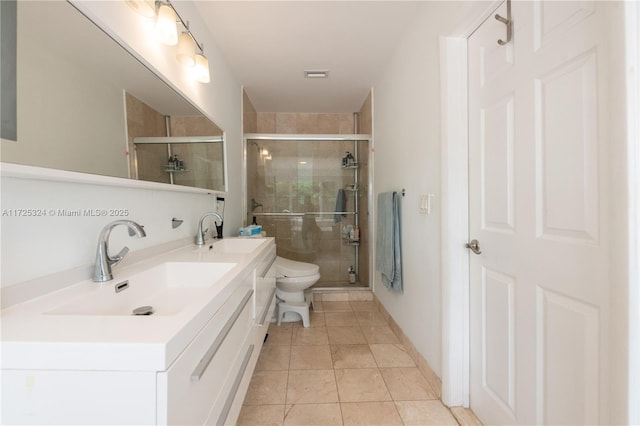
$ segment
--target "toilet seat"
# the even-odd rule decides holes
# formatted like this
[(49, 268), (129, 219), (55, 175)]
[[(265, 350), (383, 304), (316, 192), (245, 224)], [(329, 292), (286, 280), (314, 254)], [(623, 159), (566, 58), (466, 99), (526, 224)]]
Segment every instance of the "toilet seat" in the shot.
[(314, 264), (286, 259), (278, 256), (275, 261), (277, 277), (280, 278), (311, 277), (312, 276), (319, 275), (319, 266)]
[(314, 273), (316, 274), (297, 277), (278, 276), (276, 279), (277, 285), (279, 290), (290, 292), (300, 291), (301, 287), (307, 288), (315, 283), (320, 279), (320, 273)]

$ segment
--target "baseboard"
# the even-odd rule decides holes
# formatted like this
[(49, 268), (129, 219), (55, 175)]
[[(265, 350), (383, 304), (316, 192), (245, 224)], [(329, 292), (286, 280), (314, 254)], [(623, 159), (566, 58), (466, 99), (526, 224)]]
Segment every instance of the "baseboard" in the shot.
[(373, 300), (389, 325), (392, 330), (397, 336), (407, 352), (412, 358), (434, 392), (441, 401), (442, 395), (442, 383), (440, 379), (431, 368), (426, 360), (417, 350), (415, 346), (388, 312), (378, 298), (373, 293)]

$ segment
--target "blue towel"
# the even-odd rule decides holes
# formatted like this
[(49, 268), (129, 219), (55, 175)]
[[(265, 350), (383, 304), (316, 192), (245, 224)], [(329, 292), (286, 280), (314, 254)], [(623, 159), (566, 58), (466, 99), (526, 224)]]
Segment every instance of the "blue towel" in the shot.
[(403, 288), (402, 281), (401, 235), (400, 218), (400, 196), (395, 192), (378, 193), (376, 237), (376, 270), (381, 272), (382, 281), (385, 286), (395, 291), (402, 292)]
[(337, 212), (346, 212), (346, 196), (345, 192), (342, 188), (339, 189), (337, 194), (334, 219), (335, 223), (340, 222), (345, 215)]

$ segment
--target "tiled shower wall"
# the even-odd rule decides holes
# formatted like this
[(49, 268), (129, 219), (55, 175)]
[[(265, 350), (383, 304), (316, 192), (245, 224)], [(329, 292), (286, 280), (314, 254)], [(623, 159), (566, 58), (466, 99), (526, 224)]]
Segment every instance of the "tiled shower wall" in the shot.
[[(338, 190), (353, 184), (355, 169), (342, 169), (342, 159), (347, 151), (354, 153), (355, 147), (354, 142), (328, 141), (247, 141), (247, 198), (250, 211), (252, 197), (263, 206), (255, 208), (255, 212), (334, 212), (336, 205)], [(315, 263), (320, 266), (321, 280), (317, 286), (348, 286), (348, 268), (353, 265), (359, 268), (358, 286), (369, 286), (368, 213), (368, 158), (369, 148), (367, 142), (359, 142), (357, 147), (361, 166), (358, 170), (360, 183), (358, 192), (346, 191), (346, 211), (354, 211), (355, 196), (359, 200), (360, 254), (357, 266), (354, 247), (343, 243), (341, 232), (344, 226), (354, 223), (355, 215), (337, 216), (333, 214), (294, 216), (257, 216), (257, 220), (269, 236), (275, 236), (279, 255), (291, 259)], [(245, 96), (245, 132), (288, 134), (352, 134), (354, 130), (354, 116), (350, 113), (325, 114), (321, 113), (265, 113), (255, 112)], [(251, 222), (253, 216), (249, 210), (247, 223)]]
[[(133, 142), (133, 137), (146, 136), (167, 136), (165, 118), (162, 114), (131, 95), (127, 93), (126, 98), (127, 126), (131, 175), (141, 180), (164, 183), (170, 183), (169, 173), (164, 170), (168, 160), (167, 144), (147, 144), (135, 146)], [(174, 183), (180, 185), (211, 189), (224, 189), (224, 168), (219, 166), (223, 163), (223, 145), (218, 143), (208, 144), (195, 144), (172, 144), (172, 153), (187, 162), (187, 171), (174, 174)], [(222, 130), (212, 122), (203, 116), (182, 116), (170, 118), (170, 125), (172, 136), (215, 136), (222, 135)]]

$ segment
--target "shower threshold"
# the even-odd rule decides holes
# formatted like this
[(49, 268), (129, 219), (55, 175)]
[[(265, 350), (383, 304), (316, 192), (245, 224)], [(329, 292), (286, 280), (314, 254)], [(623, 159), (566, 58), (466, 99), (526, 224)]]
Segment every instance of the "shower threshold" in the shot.
[(363, 283), (356, 283), (352, 284), (347, 281), (342, 282), (319, 282), (315, 284), (310, 288), (313, 290), (370, 290), (369, 286)]

